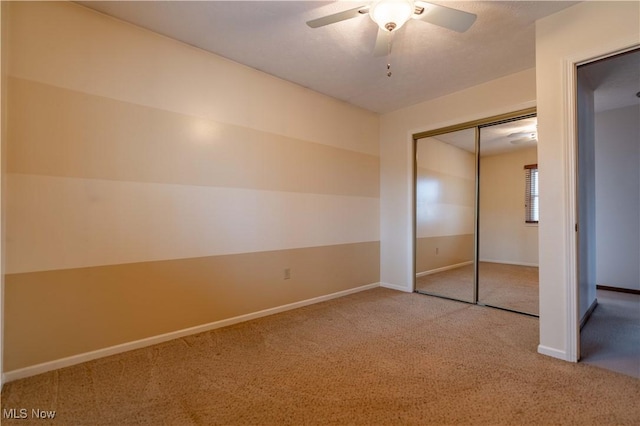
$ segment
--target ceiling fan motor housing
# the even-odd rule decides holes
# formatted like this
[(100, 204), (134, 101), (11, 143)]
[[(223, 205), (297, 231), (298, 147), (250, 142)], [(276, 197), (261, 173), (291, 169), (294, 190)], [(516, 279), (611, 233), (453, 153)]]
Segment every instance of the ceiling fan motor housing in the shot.
[(372, 20), (382, 29), (390, 32), (398, 29), (404, 25), (411, 17), (415, 11), (415, 5), (413, 0), (378, 0), (373, 2), (369, 11), (369, 14)]

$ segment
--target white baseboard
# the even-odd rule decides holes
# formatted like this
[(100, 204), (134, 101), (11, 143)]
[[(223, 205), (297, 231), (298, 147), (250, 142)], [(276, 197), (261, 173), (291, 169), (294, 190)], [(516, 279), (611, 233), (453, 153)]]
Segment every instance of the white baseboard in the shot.
[(2, 384), (66, 367), (108, 356), (150, 346), (183, 337), (228, 326), (247, 321), (334, 299), (355, 293), (379, 287), (381, 283), (374, 283), (309, 299), (230, 318), (159, 335), (76, 355), (2, 373)]
[(580, 330), (583, 330), (582, 329), (589, 319), (594, 311), (598, 304), (597, 298), (596, 297), (585, 313), (580, 322)]
[(439, 268), (434, 269), (416, 273), (416, 278), (441, 272), (466, 266), (475, 262), (473, 261), (466, 261), (468, 262), (464, 262), (450, 265)]
[(496, 263), (500, 264), (504, 264), (520, 266), (538, 267), (540, 266), (536, 263), (519, 262), (513, 261), (498, 260), (492, 259), (479, 259), (479, 262)]
[(392, 284), (386, 283), (380, 283), (380, 285), (378, 286), (385, 288), (404, 292), (411, 293), (413, 292), (413, 289)]
[(557, 349), (548, 347), (543, 345), (538, 345), (537, 352), (543, 355), (544, 355), (563, 360), (568, 361), (570, 361), (566, 352), (567, 351), (562, 351)]

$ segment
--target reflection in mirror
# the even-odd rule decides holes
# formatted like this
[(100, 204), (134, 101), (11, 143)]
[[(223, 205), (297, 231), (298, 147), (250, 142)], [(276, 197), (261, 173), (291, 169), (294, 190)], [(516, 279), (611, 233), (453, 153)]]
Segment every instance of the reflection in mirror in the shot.
[(480, 128), (479, 204), (478, 303), (535, 315), (539, 313), (538, 290), (538, 238), (537, 215), (537, 152), (536, 117), (532, 117)]
[(429, 294), (475, 303), (475, 269), (474, 265), (475, 245), (476, 155), (475, 153), (476, 138), (474, 128), (416, 140), (416, 260), (416, 291)]

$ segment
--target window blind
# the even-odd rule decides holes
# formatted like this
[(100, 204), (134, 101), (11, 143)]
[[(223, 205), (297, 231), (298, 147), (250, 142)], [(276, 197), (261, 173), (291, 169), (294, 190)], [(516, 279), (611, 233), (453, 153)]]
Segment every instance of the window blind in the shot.
[(525, 173), (525, 223), (538, 223), (539, 219), (539, 204), (538, 181), (538, 164), (524, 165)]

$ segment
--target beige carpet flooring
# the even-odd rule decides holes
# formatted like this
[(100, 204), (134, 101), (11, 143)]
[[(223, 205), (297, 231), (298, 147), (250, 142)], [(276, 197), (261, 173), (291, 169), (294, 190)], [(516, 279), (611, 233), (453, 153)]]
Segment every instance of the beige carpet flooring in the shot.
[[(539, 311), (538, 278), (538, 268), (534, 267), (485, 262), (480, 262), (478, 275), (479, 283), (478, 298), (479, 302), (484, 304), (537, 315)], [(416, 290), (466, 301), (473, 302), (473, 265), (467, 265), (462, 267), (416, 278)]]
[(250, 424), (256, 425), (349, 424), (376, 425), (434, 424), (637, 425), (640, 420), (640, 380), (584, 364), (568, 363), (538, 354), (538, 319), (526, 316), (442, 299), (378, 288), (323, 303), (117, 355), (6, 384), (2, 393), (2, 409), (18, 408), (56, 410), (56, 419), (45, 421), (32, 419), (9, 421), (3, 418), (3, 424), (122, 425), (179, 425)]
[(474, 266), (472, 264), (432, 274), (416, 277), (416, 281), (415, 286), (417, 291), (421, 291), (450, 298), (461, 300), (469, 302), (473, 302), (474, 286)]

